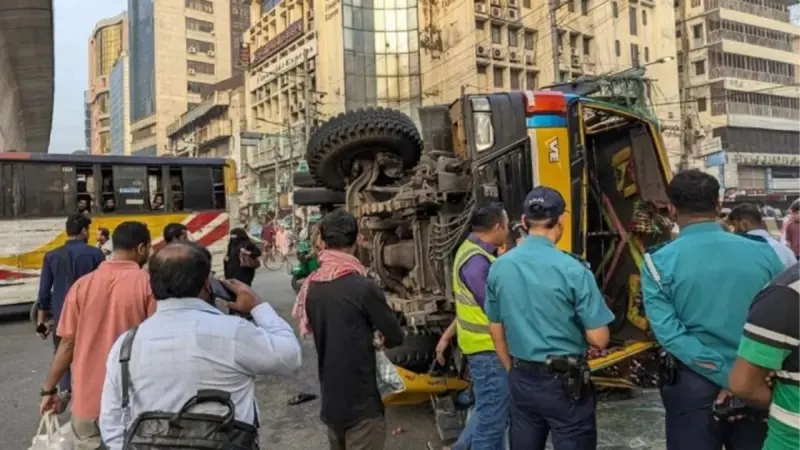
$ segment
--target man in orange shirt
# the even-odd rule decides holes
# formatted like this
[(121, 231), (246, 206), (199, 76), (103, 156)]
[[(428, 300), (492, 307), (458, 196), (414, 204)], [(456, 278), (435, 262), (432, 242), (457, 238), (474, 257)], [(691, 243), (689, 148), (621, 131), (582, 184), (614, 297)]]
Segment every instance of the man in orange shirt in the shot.
[(145, 224), (138, 222), (123, 222), (113, 231), (113, 258), (103, 262), (97, 270), (77, 280), (68, 292), (57, 331), (61, 341), (41, 392), (42, 398), (40, 412), (60, 412), (62, 405), (57, 392), (57, 383), (70, 366), (73, 374), (73, 399), (71, 424), (74, 437), (74, 450), (96, 450), (102, 446), (100, 431), (97, 423), (106, 368), (106, 361), (110, 348), (120, 335), (132, 327), (138, 325), (155, 312), (156, 306), (150, 287), (148, 274), (142, 268), (149, 258), (151, 237)]

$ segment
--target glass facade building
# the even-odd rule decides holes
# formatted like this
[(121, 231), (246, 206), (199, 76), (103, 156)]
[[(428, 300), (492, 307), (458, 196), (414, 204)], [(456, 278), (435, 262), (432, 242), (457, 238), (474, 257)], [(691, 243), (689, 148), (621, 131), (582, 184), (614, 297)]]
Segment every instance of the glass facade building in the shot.
[(343, 13), (344, 65), (346, 76), (346, 110), (374, 105), (379, 105), (401, 110), (418, 122), (417, 110), (421, 105), (421, 89), (417, 0), (344, 0)]
[(115, 24), (107, 26), (99, 30), (95, 36), (96, 47), (95, 48), (95, 77), (108, 75), (117, 59), (118, 59), (122, 51), (122, 31), (123, 21)]
[(125, 155), (125, 97), (125, 75), (124, 59), (120, 58), (114, 66), (109, 76), (110, 104), (110, 154), (117, 155)]
[(155, 46), (154, 23), (154, 11), (153, 0), (129, 0), (128, 6), (129, 16), (130, 104), (131, 111), (129, 116), (132, 122), (154, 114), (155, 110)]

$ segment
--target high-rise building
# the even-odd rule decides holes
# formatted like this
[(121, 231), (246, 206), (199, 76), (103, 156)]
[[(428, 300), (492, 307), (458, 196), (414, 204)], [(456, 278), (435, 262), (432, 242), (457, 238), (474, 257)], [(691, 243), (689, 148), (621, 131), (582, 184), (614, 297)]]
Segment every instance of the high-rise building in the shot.
[(759, 195), (783, 191), (797, 192), (800, 181), (800, 156), (798, 152), (800, 111), (800, 28), (790, 22), (790, 6), (798, 4), (797, 0), (691, 0), (678, 2), (676, 13), (679, 23), (677, 28), (683, 113), (686, 127), (685, 145), (721, 182), (730, 198), (738, 192), (749, 195)]
[(129, 92), (129, 75), (128, 56), (125, 51), (114, 65), (109, 76), (110, 91), (109, 102), (110, 124), (110, 153), (116, 155), (130, 155), (130, 114), (129, 101), (130, 97)]
[(89, 151), (94, 154), (108, 154), (111, 150), (111, 139), (110, 132), (111, 122), (109, 106), (110, 87), (109, 82), (109, 74), (120, 56), (127, 45), (127, 15), (123, 13), (117, 16), (102, 20), (96, 24), (89, 41), (89, 77), (88, 102), (90, 106), (91, 119), (90, 134), (90, 146)]
[(236, 0), (128, 0), (130, 43), (129, 59), (130, 87), (131, 153), (141, 155), (158, 155), (169, 151), (166, 126), (190, 108), (201, 102), (200, 91), (218, 82), (231, 77), (236, 70), (241, 40), (241, 32), (249, 21), (249, 7)]
[(89, 90), (84, 91), (84, 123), (85, 145), (84, 151), (87, 153), (91, 153), (92, 131), (92, 116), (91, 105), (89, 101)]

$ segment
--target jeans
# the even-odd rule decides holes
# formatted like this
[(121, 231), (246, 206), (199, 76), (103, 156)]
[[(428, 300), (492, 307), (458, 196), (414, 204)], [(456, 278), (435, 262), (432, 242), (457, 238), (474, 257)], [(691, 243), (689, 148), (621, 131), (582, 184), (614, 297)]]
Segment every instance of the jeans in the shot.
[(660, 392), (665, 411), (665, 419), (667, 450), (676, 450), (689, 449), (696, 450), (721, 450), (723, 446), (727, 450), (760, 450), (766, 438), (767, 428), (766, 423), (745, 419), (730, 423), (717, 421), (713, 418), (712, 409), (720, 388), (708, 379), (685, 367), (680, 367), (675, 384), (663, 386)]
[(544, 450), (549, 434), (552, 438), (552, 442), (554, 450), (595, 450), (597, 446), (596, 409), (597, 400), (594, 391), (586, 395), (580, 400), (576, 402), (569, 399), (564, 392), (562, 380), (558, 378), (543, 365), (530, 364), (514, 360), (509, 378), (511, 397), (511, 425), (510, 438), (511, 450)]
[(475, 402), (464, 429), (456, 442), (452, 447), (453, 450), (501, 450), (505, 449), (506, 433), (509, 421), (509, 405), (508, 374), (495, 353), (486, 352), (468, 356), (468, 361), (474, 394)]

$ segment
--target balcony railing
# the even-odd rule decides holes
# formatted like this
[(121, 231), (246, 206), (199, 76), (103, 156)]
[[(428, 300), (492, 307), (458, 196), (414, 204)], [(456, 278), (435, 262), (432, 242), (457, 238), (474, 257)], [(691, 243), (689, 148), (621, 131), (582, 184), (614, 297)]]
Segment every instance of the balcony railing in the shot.
[[(783, 22), (789, 22), (789, 14), (788, 10), (779, 9), (761, 5), (756, 5), (752, 3), (740, 0), (705, 0), (705, 9), (710, 10), (720, 8), (729, 9), (766, 18), (768, 18)], [(764, 2), (770, 4), (774, 2)], [(774, 4), (779, 5), (776, 1)]]
[(795, 83), (794, 77), (786, 75), (773, 74), (744, 69), (740, 69), (725, 67), (710, 68), (709, 74), (709, 78), (713, 79), (720, 78), (731, 78), (777, 84), (791, 85)]
[(716, 30), (708, 32), (708, 43), (715, 43), (724, 40), (731, 40), (769, 48), (791, 52), (793, 51), (792, 45), (790, 42), (749, 35), (744, 33), (728, 30)]
[(212, 123), (200, 129), (197, 133), (197, 138), (198, 144), (202, 144), (219, 139), (230, 137), (232, 133), (232, 128), (229, 120), (220, 120)]
[(792, 120), (800, 120), (800, 110), (783, 107), (736, 102), (727, 102), (727, 114), (736, 114)]

